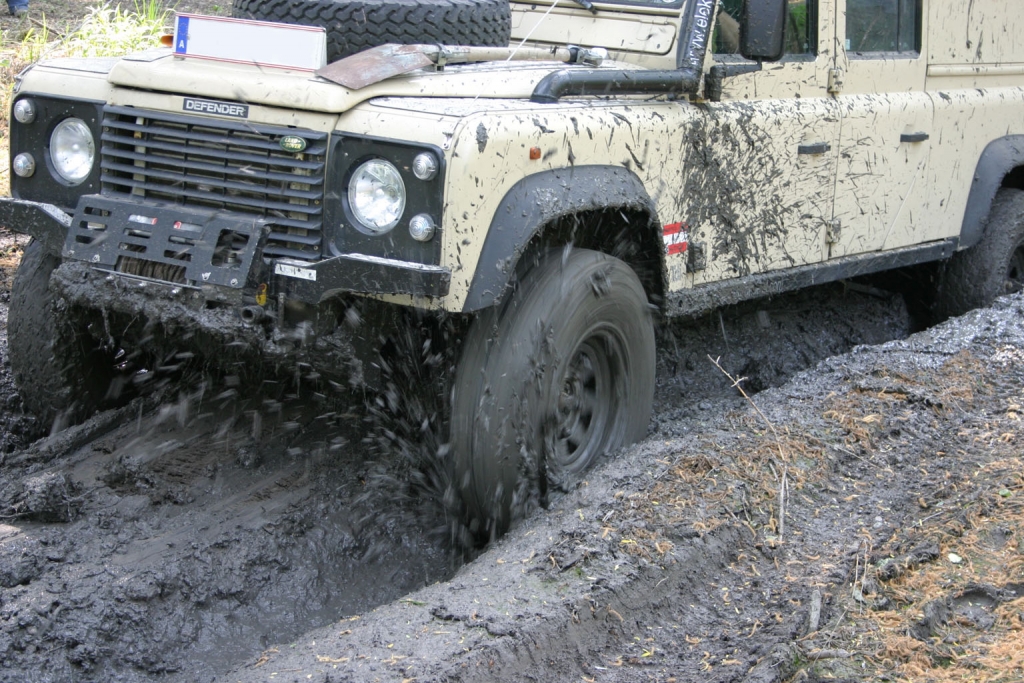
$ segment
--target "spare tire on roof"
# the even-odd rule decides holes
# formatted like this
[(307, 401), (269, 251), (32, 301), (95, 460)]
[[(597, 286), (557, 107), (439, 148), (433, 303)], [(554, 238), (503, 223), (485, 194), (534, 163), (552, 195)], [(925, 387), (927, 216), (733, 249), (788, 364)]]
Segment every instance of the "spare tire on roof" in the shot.
[(508, 0), (233, 0), (233, 17), (323, 27), (327, 33), (327, 61), (331, 62), (376, 46), (389, 43), (494, 46), (508, 46), (510, 38), (510, 9)]

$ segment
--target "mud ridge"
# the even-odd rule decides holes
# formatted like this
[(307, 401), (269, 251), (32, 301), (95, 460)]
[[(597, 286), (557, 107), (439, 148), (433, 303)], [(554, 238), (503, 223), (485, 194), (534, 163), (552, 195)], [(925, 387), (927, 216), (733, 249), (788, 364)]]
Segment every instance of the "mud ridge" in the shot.
[[(636, 681), (641, 680), (778, 681), (828, 665), (832, 676), (849, 676), (864, 661), (850, 634), (841, 637), (854, 611), (886, 609), (887, 591), (875, 574), (892, 561), (921, 564), (935, 561), (935, 552), (920, 544), (890, 555), (889, 544), (911, 531), (924, 529), (947, 493), (929, 473), (976, 467), (1016, 452), (1011, 445), (975, 445), (1007, 400), (1016, 400), (1024, 373), (1024, 297), (1019, 295), (912, 337), (834, 357), (755, 398), (761, 414), (743, 403), (694, 418), (659, 420), (659, 432), (596, 470), (584, 485), (526, 521), (447, 582), (414, 592), (395, 602), (311, 632), (289, 646), (269, 648), (262, 657), (219, 678), (223, 681), (344, 681), (471, 680)], [(966, 613), (987, 594), (975, 586), (937, 603), (929, 630), (944, 622), (941, 607)], [(1020, 430), (1010, 416), (998, 428)]]

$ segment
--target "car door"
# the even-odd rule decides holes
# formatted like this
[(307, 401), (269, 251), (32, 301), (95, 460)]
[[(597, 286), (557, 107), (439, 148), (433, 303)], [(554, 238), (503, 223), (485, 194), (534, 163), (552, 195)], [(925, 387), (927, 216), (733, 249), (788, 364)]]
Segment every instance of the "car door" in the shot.
[[(839, 126), (838, 107), (827, 89), (829, 69), (833, 66), (834, 0), (790, 0), (786, 57), (753, 72), (730, 75), (723, 80), (721, 100), (701, 103), (704, 129), (687, 141), (684, 198), (689, 214), (691, 242), (706, 254), (706, 269), (694, 273), (694, 284), (819, 262), (826, 257), (825, 236), (832, 217)], [(737, 56), (739, 1), (724, 0), (718, 18), (713, 63), (737, 71), (757, 66)]]
[(926, 61), (922, 47), (922, 17), (920, 0), (837, 0), (836, 29), (836, 74), (833, 78), (833, 88), (840, 115), (840, 134), (834, 220), (828, 237), (829, 258), (833, 258), (911, 245), (928, 239), (922, 211), (928, 197), (926, 175), (932, 143), (933, 103), (925, 91)]

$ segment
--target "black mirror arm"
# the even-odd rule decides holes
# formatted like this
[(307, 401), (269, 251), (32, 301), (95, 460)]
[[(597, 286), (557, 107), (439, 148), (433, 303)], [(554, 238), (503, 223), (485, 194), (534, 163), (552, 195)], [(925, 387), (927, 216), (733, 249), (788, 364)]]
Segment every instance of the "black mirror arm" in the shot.
[(758, 59), (757, 63), (717, 64), (712, 66), (705, 78), (705, 99), (714, 102), (721, 101), (724, 79), (728, 77), (755, 72), (762, 70), (762, 61)]

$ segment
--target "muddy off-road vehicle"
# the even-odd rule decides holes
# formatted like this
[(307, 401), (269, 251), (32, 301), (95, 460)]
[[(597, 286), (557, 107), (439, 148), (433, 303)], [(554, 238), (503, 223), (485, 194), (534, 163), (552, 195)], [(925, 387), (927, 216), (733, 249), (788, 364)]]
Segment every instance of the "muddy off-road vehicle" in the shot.
[[(293, 363), (307, 380), (325, 386), (379, 383), (379, 349), (416, 320), (446, 319), (455, 362), (438, 367), (439, 383), (449, 388), (450, 466), (469, 515), (483, 534), (506, 529), (521, 502), (572, 483), (597, 456), (645, 436), (653, 399), (656, 320), (818, 283), (933, 262), (935, 312), (946, 316), (986, 302), (1021, 283), (1024, 258), (1024, 17), (1015, 0), (595, 0), (516, 2), (501, 0), (235, 0), (235, 17), (306, 25), (311, 40), (324, 40), (324, 58), (311, 66), (259, 63), (229, 26), (222, 41), (176, 19), (175, 45), (122, 59), (53, 60), (22, 73), (13, 100), (10, 131), (12, 198), (0, 204), (0, 224), (31, 236), (12, 293), (9, 328), (11, 362), (26, 405), (46, 419), (87, 413), (128, 385), (197, 356), (254, 368)], [(239, 45), (239, 55), (210, 60), (184, 47), (199, 41)], [(412, 361), (428, 363), (435, 346)]]

